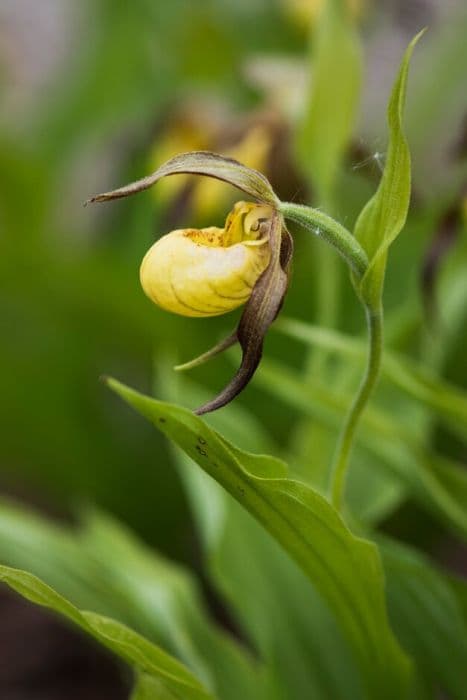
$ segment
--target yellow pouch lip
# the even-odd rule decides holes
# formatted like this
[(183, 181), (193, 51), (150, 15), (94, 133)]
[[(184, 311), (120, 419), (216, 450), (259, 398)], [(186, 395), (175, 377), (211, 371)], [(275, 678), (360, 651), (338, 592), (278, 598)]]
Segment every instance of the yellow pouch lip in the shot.
[[(247, 302), (257, 281), (269, 264), (270, 258), (268, 225), (265, 216), (270, 210), (254, 203), (238, 202), (227, 217), (225, 228), (212, 227), (177, 229), (159, 239), (145, 255), (140, 268), (140, 281), (145, 293), (154, 303), (168, 311), (186, 316), (211, 316), (226, 313)], [(259, 223), (253, 232), (255, 237), (245, 238), (251, 231), (244, 226), (245, 215), (250, 215), (249, 224)]]

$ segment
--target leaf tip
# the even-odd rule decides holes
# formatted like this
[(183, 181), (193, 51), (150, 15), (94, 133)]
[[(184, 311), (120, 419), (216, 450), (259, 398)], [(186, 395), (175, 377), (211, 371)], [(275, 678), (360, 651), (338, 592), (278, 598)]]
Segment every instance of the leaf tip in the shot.
[(427, 32), (429, 28), (428, 25), (424, 27), (423, 27), (414, 38), (413, 41), (416, 42)]
[(425, 26), (413, 37), (408, 46), (408, 51), (411, 53), (414, 48), (418, 42), (424, 35), (428, 30), (430, 28), (427, 26)]
[(101, 375), (99, 378), (100, 381), (111, 390), (124, 398), (125, 390), (125, 386), (121, 383), (112, 377), (108, 375)]

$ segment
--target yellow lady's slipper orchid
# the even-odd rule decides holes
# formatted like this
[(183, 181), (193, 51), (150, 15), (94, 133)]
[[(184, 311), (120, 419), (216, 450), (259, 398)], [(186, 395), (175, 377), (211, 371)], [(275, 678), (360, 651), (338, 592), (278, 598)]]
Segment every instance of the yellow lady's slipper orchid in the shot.
[(259, 172), (229, 157), (206, 151), (194, 151), (173, 157), (148, 176), (120, 188), (94, 196), (87, 202), (103, 202), (129, 196), (147, 190), (164, 177), (183, 174), (200, 175), (228, 183), (249, 195), (256, 203), (239, 202), (228, 216), (224, 228), (188, 229), (173, 232), (164, 237), (150, 249), (141, 266), (141, 282), (148, 296), (164, 308), (189, 316), (212, 316), (226, 312), (246, 302), (244, 310), (236, 330), (212, 349), (178, 369), (187, 368), (205, 361), (238, 342), (242, 350), (241, 364), (232, 380), (216, 397), (196, 410), (198, 415), (216, 410), (227, 404), (245, 388), (256, 370), (260, 361), (266, 332), (279, 313), (287, 291), (293, 250), (293, 241), (285, 225), (285, 218), (293, 220), (327, 241), (346, 261), (360, 282), (369, 269), (368, 256), (356, 238), (340, 224), (322, 212), (303, 205), (280, 201), (266, 177)]
[(215, 398), (195, 411), (202, 414), (215, 410), (227, 404), (246, 387), (260, 362), (265, 334), (279, 312), (287, 289), (293, 244), (279, 209), (280, 203), (267, 179), (259, 172), (248, 167), (231, 158), (204, 151), (180, 154), (169, 160), (151, 175), (121, 188), (95, 196), (90, 201), (104, 201), (125, 197), (149, 188), (162, 178), (178, 174), (198, 174), (226, 182), (245, 192), (258, 203), (238, 202), (228, 216), (224, 228), (185, 229), (174, 231), (164, 236), (152, 246), (143, 260), (140, 271), (142, 287), (149, 298), (164, 309), (187, 316), (216, 316), (247, 303), (237, 329), (223, 341), (186, 367), (206, 360), (239, 341), (242, 351), (242, 359), (240, 367), (230, 383)]
[(220, 315), (241, 306), (248, 300), (259, 277), (268, 266), (271, 255), (268, 236), (263, 234), (264, 230), (263, 222), (271, 218), (272, 207), (239, 201), (227, 218), (225, 228), (183, 229), (174, 231), (162, 237), (150, 249), (144, 258), (140, 270), (140, 280), (146, 295), (155, 303), (166, 310), (185, 316), (199, 317)]

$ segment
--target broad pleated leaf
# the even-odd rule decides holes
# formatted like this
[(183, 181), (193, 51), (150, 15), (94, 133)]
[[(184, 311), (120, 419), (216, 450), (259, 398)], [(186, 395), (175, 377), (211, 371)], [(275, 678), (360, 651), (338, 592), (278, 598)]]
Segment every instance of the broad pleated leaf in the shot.
[[(350, 648), (326, 602), (299, 567), (259, 523), (180, 449), (174, 446), (174, 459), (187, 493), (201, 538), (206, 567), (212, 583), (268, 667), (274, 669), (274, 689), (280, 698), (316, 697), (320, 700), (362, 700), (365, 694), (358, 668)], [(226, 410), (208, 415), (207, 422), (223, 435), (251, 450), (278, 454), (278, 448), (258, 423), (257, 418), (241, 403), (233, 403)], [(185, 378), (166, 371), (163, 364), (158, 372), (157, 388), (171, 401), (182, 401), (188, 405), (198, 405), (203, 399), (206, 392)], [(271, 693), (270, 700), (277, 696)]]
[(353, 536), (339, 516), (325, 499), (301, 483), (286, 478), (281, 465), (266, 456), (251, 456), (232, 446), (205, 424), (201, 419), (185, 409), (146, 397), (113, 380), (107, 380), (112, 389), (169, 437), (255, 516), (282, 545), (303, 569), (329, 604), (351, 646), (370, 697), (378, 688), (379, 697), (392, 697), (405, 694), (409, 677), (409, 663), (397, 643), (388, 625), (384, 597), (384, 580), (376, 547), (369, 542)]

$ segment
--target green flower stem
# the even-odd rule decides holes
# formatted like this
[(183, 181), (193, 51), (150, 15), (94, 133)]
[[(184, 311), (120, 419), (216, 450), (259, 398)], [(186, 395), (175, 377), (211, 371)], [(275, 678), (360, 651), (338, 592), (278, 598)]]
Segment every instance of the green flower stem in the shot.
[(363, 379), (345, 420), (338, 442), (331, 474), (331, 489), (332, 503), (336, 510), (341, 510), (346, 479), (351, 451), (359, 421), (378, 379), (381, 365), (383, 346), (383, 316), (382, 307), (375, 309), (365, 306), (369, 337), (369, 351), (367, 367)]
[(279, 206), (279, 210), (285, 218), (294, 221), (311, 231), (316, 235), (331, 244), (350, 266), (358, 278), (362, 277), (368, 267), (368, 257), (359, 243), (349, 231), (331, 217), (316, 209), (303, 205), (282, 202)]
[[(332, 503), (337, 510), (341, 510), (346, 479), (351, 452), (359, 421), (377, 381), (381, 366), (383, 343), (383, 315), (381, 303), (376, 307), (371, 306), (362, 298), (365, 308), (369, 337), (369, 351), (366, 371), (354, 400), (346, 417), (338, 442), (331, 474), (331, 489)], [(289, 203), (280, 203), (280, 211), (284, 217), (300, 224), (329, 243), (347, 262), (358, 279), (362, 278), (368, 267), (368, 259), (366, 253), (351, 233), (332, 218), (318, 210), (306, 206)]]

